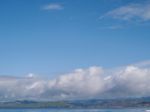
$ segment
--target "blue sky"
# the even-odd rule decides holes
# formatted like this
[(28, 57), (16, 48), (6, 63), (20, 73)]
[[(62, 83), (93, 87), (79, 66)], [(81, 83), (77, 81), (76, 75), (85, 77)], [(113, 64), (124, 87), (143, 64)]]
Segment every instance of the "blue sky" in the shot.
[(58, 74), (71, 71), (77, 68), (86, 68), (90, 66), (101, 66), (107, 68), (112, 68), (142, 61), (149, 60), (150, 58), (150, 9), (149, 0), (125, 0), (127, 1), (119, 0), (108, 0), (110, 1), (102, 0), (0, 0), (0, 52), (1, 50), (0, 59), (0, 74), (2, 75), (23, 76), (29, 73), (41, 74), (44, 76), (53, 77)]

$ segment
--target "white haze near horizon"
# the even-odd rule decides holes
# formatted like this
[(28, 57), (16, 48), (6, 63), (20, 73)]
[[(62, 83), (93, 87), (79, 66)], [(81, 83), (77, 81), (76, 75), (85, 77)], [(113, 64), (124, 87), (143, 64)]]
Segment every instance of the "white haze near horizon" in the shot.
[(94, 66), (84, 69), (77, 69), (71, 72), (72, 73), (63, 74), (56, 78), (52, 79), (48, 79), (40, 78), (30, 74), (29, 76), (25, 77), (0, 76), (0, 100), (2, 101), (15, 100), (59, 100), (80, 99), (101, 98), (109, 98), (130, 97), (135, 97), (148, 96), (150, 93), (150, 61), (140, 63), (136, 64), (132, 64), (124, 67), (119, 67), (111, 69), (105, 69), (102, 67)]

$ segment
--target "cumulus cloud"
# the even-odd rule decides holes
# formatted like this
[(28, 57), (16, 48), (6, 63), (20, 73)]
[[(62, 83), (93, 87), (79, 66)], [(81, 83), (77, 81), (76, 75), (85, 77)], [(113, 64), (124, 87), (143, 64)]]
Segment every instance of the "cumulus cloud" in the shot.
[(132, 4), (124, 6), (122, 6), (111, 11), (110, 11), (103, 16), (102, 18), (105, 17), (111, 17), (115, 19), (128, 20), (136, 20), (149, 21), (150, 19), (150, 3), (148, 2), (141, 4)]
[(42, 100), (62, 100), (71, 99), (98, 98), (127, 97), (131, 97), (148, 96), (150, 93), (150, 70), (149, 66), (144, 66), (144, 63), (148, 64), (150, 62), (145, 62), (140, 66), (136, 64), (135, 64), (124, 67), (115, 68), (110, 70), (104, 69), (101, 67), (94, 66), (86, 69), (77, 69), (70, 73), (64, 74), (54, 79), (49, 80), (36, 77), (32, 74), (26, 77), (12, 77), (0, 76), (0, 100), (15, 100), (19, 99)]
[(62, 10), (64, 8), (63, 5), (62, 5), (58, 3), (50, 3), (52, 4), (45, 5), (43, 8), (43, 10)]

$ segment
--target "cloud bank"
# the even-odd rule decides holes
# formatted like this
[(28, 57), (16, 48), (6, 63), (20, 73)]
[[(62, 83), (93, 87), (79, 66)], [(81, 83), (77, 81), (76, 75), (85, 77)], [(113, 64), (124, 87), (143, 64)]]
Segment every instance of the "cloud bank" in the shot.
[(148, 96), (150, 93), (150, 69), (149, 62), (145, 62), (143, 63), (135, 64), (124, 67), (115, 68), (110, 70), (105, 69), (101, 67), (94, 66), (86, 69), (77, 69), (70, 73), (64, 74), (54, 79), (49, 80), (47, 79), (43, 79), (30, 74), (29, 76), (25, 77), (18, 77), (0, 76), (0, 99), (1, 101), (12, 100), (19, 100), (23, 99), (30, 100), (58, 100), (77, 99), (98, 98), (102, 98), (129, 97), (133, 97)]
[(122, 6), (111, 11), (110, 11), (107, 13), (106, 14), (104, 17), (111, 17), (115, 19), (128, 20), (136, 20), (149, 21), (150, 19), (150, 2), (145, 2), (147, 3), (139, 4), (131, 4), (124, 6)]

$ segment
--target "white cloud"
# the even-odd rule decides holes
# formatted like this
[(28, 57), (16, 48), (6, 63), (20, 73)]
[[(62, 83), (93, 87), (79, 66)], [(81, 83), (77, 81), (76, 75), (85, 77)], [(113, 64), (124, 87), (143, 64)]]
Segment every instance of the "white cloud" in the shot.
[[(147, 62), (142, 63), (142, 68), (138, 63), (138, 66), (135, 64), (124, 67), (112, 69), (110, 70), (104, 69), (101, 67), (95, 67), (97, 66), (90, 67), (86, 69), (77, 69), (70, 73), (64, 74), (59, 76), (59, 77), (52, 80), (44, 79), (37, 77), (21, 77), (23, 78), (17, 77), (8, 77), (0, 76), (0, 100), (10, 100), (23, 99), (46, 100), (59, 100), (64, 99), (97, 98), (108, 98), (115, 97), (142, 96), (148, 96), (150, 93), (150, 66), (147, 66), (149, 62), (149, 60), (147, 64)], [(146, 66), (143, 65), (145, 63), (146, 63)]]
[(107, 17), (105, 16), (111, 17), (115, 19), (130, 20), (136, 20), (149, 21), (150, 19), (150, 3), (148, 2), (141, 4), (132, 4), (120, 7), (108, 12), (107, 14), (100, 18)]
[(50, 3), (52, 4), (45, 5), (43, 8), (43, 10), (60, 10), (64, 9), (63, 5), (62, 5), (58, 3)]

